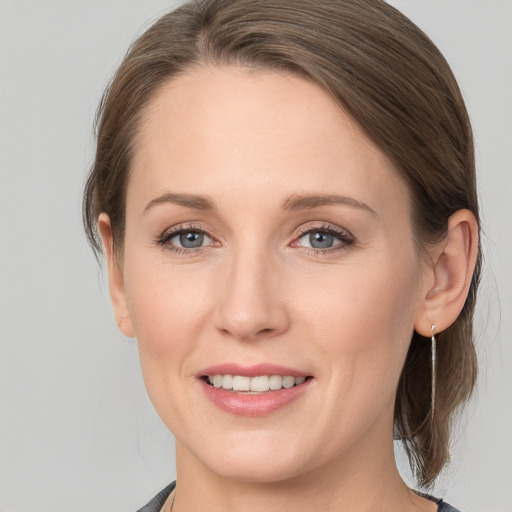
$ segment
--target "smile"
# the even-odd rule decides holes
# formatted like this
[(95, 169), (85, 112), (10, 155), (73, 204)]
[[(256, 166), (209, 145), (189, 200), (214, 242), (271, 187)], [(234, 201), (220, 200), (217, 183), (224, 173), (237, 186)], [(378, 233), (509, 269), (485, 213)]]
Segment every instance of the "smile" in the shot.
[(275, 375), (262, 375), (253, 377), (238, 375), (225, 375), (215, 374), (206, 377), (207, 382), (215, 388), (221, 388), (228, 391), (254, 393), (263, 393), (271, 391), (277, 391), (283, 389), (289, 389), (295, 386), (299, 386), (305, 382), (307, 378), (303, 376), (299, 377)]
[(316, 380), (313, 376), (288, 368), (265, 364), (246, 367), (234, 364), (224, 364), (206, 369), (197, 376), (204, 397), (218, 409), (236, 416), (256, 417), (271, 414), (285, 408), (289, 404), (298, 400), (305, 395), (309, 395), (309, 391), (314, 385)]

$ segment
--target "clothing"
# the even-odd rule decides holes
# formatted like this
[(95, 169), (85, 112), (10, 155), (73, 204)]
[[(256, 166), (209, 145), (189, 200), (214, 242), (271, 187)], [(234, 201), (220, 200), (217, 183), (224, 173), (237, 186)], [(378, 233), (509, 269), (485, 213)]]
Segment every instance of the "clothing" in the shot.
[[(166, 500), (174, 489), (177, 482), (173, 482), (157, 494), (150, 502), (136, 512), (159, 512), (163, 506)], [(421, 493), (417, 493), (420, 495), (437, 503), (438, 505), (438, 512), (461, 512), (456, 509), (443, 501), (442, 499), (438, 499), (428, 495)]]
[(177, 482), (173, 482), (161, 491), (148, 503), (143, 507), (136, 512), (159, 512), (163, 506), (166, 500), (174, 489)]

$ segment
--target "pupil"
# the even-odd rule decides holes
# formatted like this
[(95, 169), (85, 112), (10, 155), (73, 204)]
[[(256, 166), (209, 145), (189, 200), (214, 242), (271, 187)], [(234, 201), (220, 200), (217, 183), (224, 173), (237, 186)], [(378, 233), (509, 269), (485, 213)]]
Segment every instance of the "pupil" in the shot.
[(202, 246), (204, 238), (204, 236), (202, 233), (194, 232), (188, 232), (180, 234), (180, 244), (185, 248), (194, 248)]
[(332, 247), (334, 240), (334, 236), (328, 233), (322, 232), (315, 232), (310, 234), (310, 243), (311, 247), (319, 249), (329, 248)]

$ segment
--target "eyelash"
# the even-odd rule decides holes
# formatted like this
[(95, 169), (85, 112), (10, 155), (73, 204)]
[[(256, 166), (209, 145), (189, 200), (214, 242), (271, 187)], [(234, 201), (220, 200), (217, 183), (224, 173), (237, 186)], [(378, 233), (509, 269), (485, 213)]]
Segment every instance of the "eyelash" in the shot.
[[(300, 248), (308, 254), (319, 257), (324, 256), (333, 252), (346, 249), (355, 243), (355, 238), (347, 231), (329, 224), (324, 223), (320, 225), (302, 227), (292, 243), (292, 246)], [(197, 255), (208, 249), (209, 246), (201, 246), (197, 248), (188, 248), (180, 247), (170, 244), (169, 241), (176, 236), (182, 233), (189, 232), (194, 232), (202, 234), (213, 240), (215, 238), (199, 226), (191, 224), (180, 225), (163, 232), (156, 240), (156, 244), (178, 255), (191, 254)], [(336, 238), (341, 242), (333, 247), (325, 249), (317, 249), (312, 247), (294, 246), (301, 238), (313, 232), (318, 232), (330, 234)]]

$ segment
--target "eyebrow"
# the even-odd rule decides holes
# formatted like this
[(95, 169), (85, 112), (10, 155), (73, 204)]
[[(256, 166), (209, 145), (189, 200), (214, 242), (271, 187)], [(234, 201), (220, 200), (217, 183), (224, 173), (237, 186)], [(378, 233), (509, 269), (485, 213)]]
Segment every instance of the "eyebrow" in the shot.
[[(345, 196), (330, 194), (302, 195), (294, 194), (284, 201), (282, 204), (283, 209), (289, 211), (312, 209), (323, 206), (334, 205), (345, 205), (363, 210), (377, 216), (377, 213), (369, 206), (365, 203)], [(145, 206), (144, 215), (147, 211), (155, 206), (168, 203), (175, 204), (189, 208), (204, 211), (215, 211), (216, 207), (212, 199), (206, 196), (200, 196), (192, 194), (166, 193), (152, 200)]]
[(376, 216), (378, 215), (372, 208), (365, 203), (349, 197), (339, 195), (327, 194), (322, 194), (318, 195), (293, 195), (283, 202), (283, 209), (288, 210), (292, 210), (313, 209), (321, 206), (334, 205), (344, 205), (360, 209), (368, 212)]
[(205, 196), (200, 196), (189, 194), (166, 193), (150, 201), (146, 206), (143, 213), (145, 213), (150, 209), (157, 205), (169, 203), (175, 204), (189, 208), (204, 211), (213, 211), (216, 209), (213, 201), (209, 198)]

